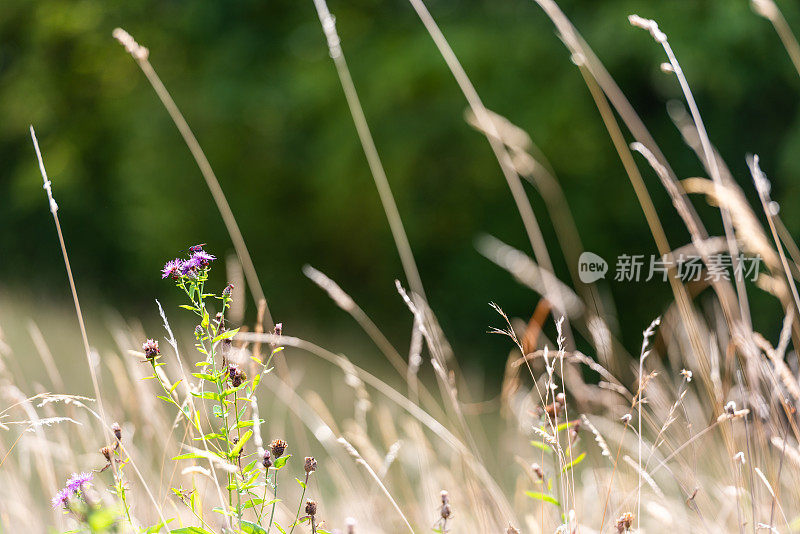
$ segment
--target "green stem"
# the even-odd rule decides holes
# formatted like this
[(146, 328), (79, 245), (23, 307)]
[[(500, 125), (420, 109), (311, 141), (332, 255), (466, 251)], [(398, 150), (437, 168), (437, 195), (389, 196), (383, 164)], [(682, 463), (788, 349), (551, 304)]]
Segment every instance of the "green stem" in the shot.
[(309, 474), (307, 472), (305, 476), (305, 481), (303, 485), (303, 489), (294, 524), (293, 524), (289, 534), (292, 534), (296, 526), (299, 519), (300, 511), (302, 507), (305, 493), (309, 478)]
[(269, 534), (271, 527), (273, 523), (277, 501), (277, 487), (278, 489), (277, 476), (278, 472), (277, 469), (274, 472), (273, 478), (274, 494), (274, 498), (276, 502), (273, 502), (267, 532)]

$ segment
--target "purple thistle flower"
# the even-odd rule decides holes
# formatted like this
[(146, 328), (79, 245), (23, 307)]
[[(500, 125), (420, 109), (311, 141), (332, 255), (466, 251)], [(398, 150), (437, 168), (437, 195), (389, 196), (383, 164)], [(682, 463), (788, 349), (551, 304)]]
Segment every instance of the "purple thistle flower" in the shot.
[(170, 277), (174, 279), (178, 278), (181, 273), (180, 271), (182, 262), (178, 259), (174, 259), (166, 263), (162, 270), (162, 279)]
[(181, 275), (186, 276), (190, 276), (196, 274), (195, 272), (200, 266), (199, 261), (192, 257), (187, 260), (181, 262), (180, 267)]
[(59, 490), (51, 500), (52, 507), (55, 508), (66, 505), (70, 495), (69, 491), (65, 488), (60, 490)]
[(82, 473), (74, 473), (67, 481), (66, 485), (64, 489), (72, 494), (73, 494), (82, 489), (82, 486), (89, 483), (93, 478), (93, 474), (88, 472), (84, 472)]
[(193, 252), (192, 256), (189, 261), (194, 261), (199, 265), (203, 267), (207, 266), (216, 259), (216, 257), (202, 250), (198, 250)]

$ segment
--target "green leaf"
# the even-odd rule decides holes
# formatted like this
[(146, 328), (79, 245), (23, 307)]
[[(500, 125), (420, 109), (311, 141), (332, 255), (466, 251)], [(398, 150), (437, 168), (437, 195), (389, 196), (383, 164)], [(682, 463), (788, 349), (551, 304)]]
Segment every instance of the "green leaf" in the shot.
[(254, 460), (249, 463), (243, 468), (242, 473), (245, 474), (255, 468), (257, 460)]
[(156, 534), (160, 532), (160, 530), (168, 525), (168, 523), (174, 520), (174, 518), (170, 518), (170, 519), (160, 522), (147, 528), (142, 530), (142, 534)]
[[(260, 526), (254, 523), (242, 519), (240, 527), (243, 532), (247, 534), (266, 534), (266, 530)], [(280, 532), (283, 532), (282, 528)]]
[(212, 343), (216, 343), (219, 341), (232, 338), (239, 332), (239, 328), (237, 328), (232, 330), (228, 330), (221, 333), (213, 338)]
[(210, 322), (210, 318), (208, 312), (205, 310), (203, 310), (203, 315), (201, 323), (201, 327), (205, 329), (207, 328)]
[(242, 507), (243, 510), (251, 508), (256, 506), (264, 502), (265, 501), (261, 498), (252, 498), (254, 499), (250, 499), (243, 504)]
[(290, 453), (289, 455), (283, 456), (275, 460), (273, 467), (273, 469), (278, 470), (284, 467), (284, 466), (288, 460), (292, 456)]
[(295, 479), (301, 486), (301, 487), (305, 489), (306, 487), (306, 486), (305, 482), (299, 479), (300, 478), (295, 478)]
[(221, 401), (220, 395), (215, 392), (208, 391), (200, 393), (195, 392), (191, 392), (192, 395), (200, 398)]
[(563, 467), (562, 471), (565, 472), (572, 468), (585, 459), (586, 453), (584, 452), (577, 457)]
[(248, 385), (246, 381), (238, 386), (224, 390), (221, 395), (223, 396), (221, 397), (226, 397), (233, 393), (238, 391), (242, 389)]
[(201, 459), (205, 458), (204, 456), (197, 453), (186, 453), (172, 458), (172, 460), (194, 459)]
[(546, 452), (551, 452), (551, 447), (543, 442), (534, 440), (530, 442), (531, 445), (542, 450)]
[(169, 530), (170, 534), (214, 534), (200, 527), (191, 526), (189, 527), (185, 527), (177, 529)]
[(574, 421), (567, 421), (557, 426), (557, 432), (559, 432), (568, 428), (572, 426), (577, 422)]
[(173, 398), (161, 395), (158, 395), (157, 398), (161, 400), (170, 404), (174, 404), (177, 405)]
[[(213, 375), (205, 373), (192, 373), (192, 376), (196, 378), (205, 380), (213, 382), (217, 380), (216, 379)], [(208, 363), (206, 362), (201, 362), (204, 363)]]
[(218, 405), (214, 405), (212, 411), (213, 411), (213, 415), (220, 418), (224, 417), (224, 414), (221, 407)]
[(276, 522), (274, 524), (279, 531), (283, 534), (286, 534), (285, 530)]
[[(253, 420), (241, 420), (231, 427), (231, 431), (238, 428), (242, 428), (249, 427), (253, 426), (254, 422)], [(265, 421), (261, 420), (262, 424)]]
[(182, 378), (180, 379), (174, 383), (170, 389), (170, 393), (174, 392), (174, 391), (177, 387), (183, 380)]
[(239, 440), (234, 448), (231, 450), (230, 457), (233, 458), (237, 457), (240, 452), (248, 440), (249, 440), (253, 433), (252, 430), (248, 430)]
[(196, 307), (184, 304), (183, 305), (179, 305), (180, 308), (192, 311), (197, 311), (197, 309)]
[(552, 496), (541, 493), (540, 492), (526, 491), (526, 495), (536, 500), (538, 500), (556, 505), (560, 505), (560, 503), (554, 498)]

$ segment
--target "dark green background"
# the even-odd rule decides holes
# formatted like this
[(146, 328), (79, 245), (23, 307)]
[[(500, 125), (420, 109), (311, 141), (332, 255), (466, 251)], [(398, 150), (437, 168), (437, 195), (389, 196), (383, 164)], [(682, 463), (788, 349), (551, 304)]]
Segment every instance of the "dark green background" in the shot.
[[(86, 298), (145, 318), (154, 316), (153, 297), (175, 304), (178, 296), (157, 274), (163, 261), (194, 242), (207, 242), (209, 250), (222, 255), (232, 250), (222, 222), (189, 152), (137, 66), (111, 37), (112, 28), (122, 26), (151, 50), (151, 61), (187, 118), (218, 175), (250, 247), (275, 318), (285, 322), (287, 333), (308, 336), (336, 350), (347, 349), (351, 323), (299, 270), (307, 262), (336, 279), (396, 342), (405, 344), (411, 321), (393, 287), (402, 270), (311, 1), (232, 1), (228, 2), (4, 0), (0, 5), (0, 267), (2, 286), (24, 289), (37, 300), (67, 301), (64, 272), (26, 127), (35, 124), (53, 185), (78, 284)], [(504, 357), (507, 343), (484, 333), (497, 319), (486, 303), (496, 301), (512, 315), (529, 316), (538, 298), (474, 251), (474, 236), (486, 232), (528, 251), (521, 222), (487, 141), (463, 122), (465, 102), (442, 59), (410, 6), (405, 1), (331, 0), (345, 50), (433, 306), (463, 360), (490, 364)], [(675, 79), (658, 71), (664, 55), (648, 35), (626, 23), (630, 13), (656, 18), (668, 36), (692, 85), (711, 137), (750, 196), (751, 188), (744, 154), (758, 152), (792, 233), (800, 227), (797, 199), (800, 138), (797, 101), (800, 81), (770, 24), (753, 13), (745, 0), (651, 2), (571, 0), (560, 3), (632, 101), (682, 178), (703, 173), (665, 114), (665, 101), (680, 96)], [(548, 19), (531, 0), (439, 1), (427, 2), (486, 104), (528, 131), (556, 169), (587, 248), (609, 259), (624, 254), (656, 252), (640, 208), (582, 80)], [(626, 341), (638, 345), (641, 329), (670, 302), (667, 284), (611, 284)], [(655, 176), (641, 166), (674, 247), (689, 239)], [(544, 207), (533, 188), (529, 191), (561, 276), (567, 277)], [(757, 299), (756, 325), (770, 334), (778, 328), (774, 303)], [(779, 2), (795, 29), (800, 17), (792, 2)], [(718, 214), (704, 209), (710, 228), (719, 231)]]

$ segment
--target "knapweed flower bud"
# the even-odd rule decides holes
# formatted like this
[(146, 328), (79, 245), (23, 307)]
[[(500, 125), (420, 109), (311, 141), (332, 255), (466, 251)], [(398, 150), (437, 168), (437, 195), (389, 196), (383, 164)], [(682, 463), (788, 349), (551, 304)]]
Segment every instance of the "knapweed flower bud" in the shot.
[(195, 328), (194, 332), (197, 339), (201, 339), (203, 337), (204, 333), (203, 329), (201, 325), (197, 325)]
[(305, 508), (305, 512), (308, 516), (313, 517), (316, 515), (317, 511), (317, 503), (314, 501), (310, 499), (306, 500)]
[(317, 468), (317, 462), (314, 457), (306, 457), (304, 464), (304, 469), (307, 474), (313, 473)]
[(627, 413), (621, 417), (620, 420), (626, 425), (630, 423), (632, 419), (632, 415), (629, 413)]
[(160, 353), (158, 342), (152, 339), (148, 339), (143, 343), (142, 348), (146, 358), (150, 360), (157, 358)]
[(275, 326), (274, 331), (274, 335), (280, 336), (282, 335), (283, 325), (282, 323), (277, 323)]
[(520, 534), (520, 532), (518, 529), (511, 525), (509, 525), (506, 531), (506, 534)]
[(222, 293), (223, 297), (230, 298), (234, 287), (234, 283), (230, 283), (224, 288)]
[(273, 456), (277, 459), (281, 457), (284, 453), (288, 445), (284, 440), (278, 439), (274, 439), (270, 444), (270, 448)]
[(121, 427), (118, 422), (116, 422), (112, 424), (111, 429), (115, 437), (118, 441), (121, 441), (122, 437), (122, 431)]
[(269, 469), (273, 464), (269, 450), (265, 450), (263, 455), (262, 464), (263, 465), (265, 469)]
[(617, 519), (616, 523), (617, 533), (621, 534), (628, 531), (631, 528), (634, 518), (633, 514), (629, 512), (625, 512)]
[(725, 406), (725, 410), (729, 415), (733, 415), (736, 411), (736, 403), (733, 401), (729, 401)]
[(112, 450), (109, 446), (105, 446), (98, 450), (105, 458), (108, 463), (110, 463), (112, 459)]

